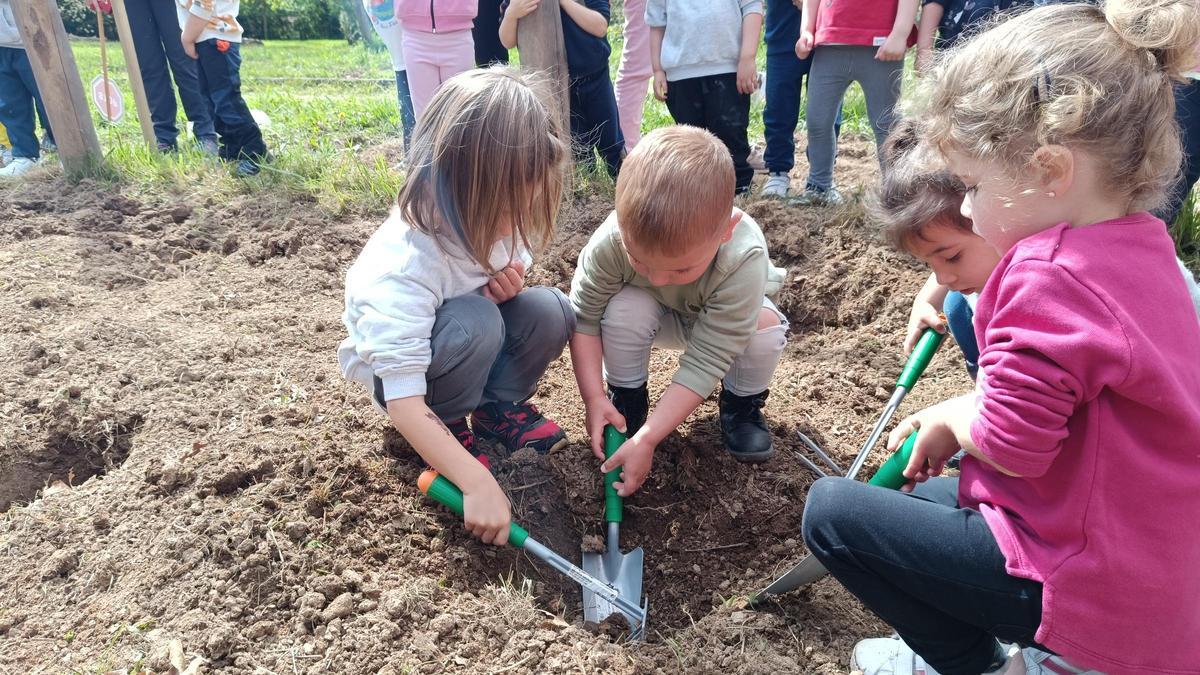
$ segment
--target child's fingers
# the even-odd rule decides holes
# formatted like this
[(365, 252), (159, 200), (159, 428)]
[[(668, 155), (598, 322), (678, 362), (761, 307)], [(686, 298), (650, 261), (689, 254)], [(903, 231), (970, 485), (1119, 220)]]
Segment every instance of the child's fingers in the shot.
[(605, 413), (605, 421), (613, 426), (623, 434), (627, 433), (627, 423), (623, 415), (622, 415), (614, 408)]
[(519, 277), (523, 279), (527, 270), (524, 263), (520, 260), (515, 260), (510, 264), (510, 268), (515, 270)]
[(888, 436), (886, 447), (889, 452), (894, 452), (907, 438), (918, 427), (915, 418), (911, 416), (901, 421), (892, 431)]

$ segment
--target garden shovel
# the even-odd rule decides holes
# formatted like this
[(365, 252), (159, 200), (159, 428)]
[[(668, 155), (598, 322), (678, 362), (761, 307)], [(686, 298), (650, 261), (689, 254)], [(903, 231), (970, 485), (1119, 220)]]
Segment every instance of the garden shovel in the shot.
[[(617, 589), (620, 596), (640, 603), (642, 595), (643, 565), (644, 550), (639, 547), (626, 554), (622, 554), (619, 547), (620, 527), (623, 517), (623, 498), (619, 496), (613, 484), (619, 479), (619, 468), (605, 474), (604, 482), (605, 488), (605, 520), (607, 524), (607, 539), (605, 553), (583, 551), (582, 566), (585, 571)], [(583, 609), (585, 621), (598, 622), (621, 610), (599, 594), (583, 586)], [(626, 440), (626, 436), (610, 425), (604, 429), (604, 442), (605, 458), (611, 457)], [(642, 605), (643, 616), (648, 607), (648, 602)]]
[[(626, 617), (630, 627), (630, 639), (639, 640), (644, 638), (646, 618), (646, 609), (623, 596), (617, 588), (594, 577), (552, 551), (529, 535), (527, 531), (515, 522), (510, 524), (509, 543), (530, 553), (581, 585), (585, 593), (593, 593)], [(457, 486), (434, 471), (428, 470), (421, 474), (417, 484), (421, 491), (459, 515), (463, 515), (463, 495)]]

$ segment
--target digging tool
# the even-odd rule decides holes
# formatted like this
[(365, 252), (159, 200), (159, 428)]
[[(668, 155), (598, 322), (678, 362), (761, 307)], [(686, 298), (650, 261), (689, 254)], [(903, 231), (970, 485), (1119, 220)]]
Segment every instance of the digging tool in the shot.
[[(771, 583), (768, 587), (752, 596), (748, 602), (752, 605), (756, 605), (767, 599), (813, 583), (824, 577), (828, 572), (816, 557), (809, 554), (786, 573)], [(918, 434), (913, 432), (905, 442), (885, 463), (870, 480), (870, 484), (897, 490), (908, 481), (902, 474), (908, 463)]]
[[(511, 522), (508, 542), (530, 553), (581, 585), (585, 592), (590, 591), (612, 606), (626, 618), (630, 626), (630, 639), (641, 640), (645, 636), (646, 610), (620, 594), (617, 588), (601, 581), (584, 571), (536, 540), (516, 522)], [(461, 490), (446, 478), (431, 470), (421, 473), (418, 484), (420, 490), (458, 515), (463, 516), (463, 496)]]
[[(640, 602), (642, 595), (643, 567), (644, 550), (639, 547), (626, 554), (622, 554), (619, 547), (620, 527), (623, 517), (623, 498), (619, 496), (613, 484), (619, 479), (620, 469), (615, 469), (605, 474), (604, 482), (605, 520), (607, 524), (607, 535), (606, 548), (603, 554), (586, 551), (582, 554), (582, 568), (603, 582), (616, 588), (621, 597)], [(583, 612), (586, 621), (599, 622), (619, 610), (603, 597), (584, 586), (583, 591)], [(611, 457), (626, 440), (626, 436), (610, 425), (604, 429), (604, 449), (606, 458)], [(643, 615), (647, 612), (648, 606), (648, 602), (642, 604)]]

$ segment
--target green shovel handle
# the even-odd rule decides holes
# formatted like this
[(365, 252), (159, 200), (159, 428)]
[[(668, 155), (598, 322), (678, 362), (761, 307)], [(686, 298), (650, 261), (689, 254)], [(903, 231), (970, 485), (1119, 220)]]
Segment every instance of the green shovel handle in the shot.
[[(605, 493), (605, 521), (609, 523), (620, 523), (623, 519), (623, 498), (618, 494), (614, 484), (620, 477), (620, 467), (606, 473), (604, 477)], [(628, 438), (611, 425), (607, 425), (604, 430), (604, 451), (606, 459), (611, 457)]]
[(902, 476), (909, 463), (918, 435), (914, 430), (901, 446), (880, 468), (868, 482), (873, 485), (894, 489), (898, 489), (907, 483), (909, 479)]
[[(463, 495), (460, 489), (449, 480), (432, 470), (427, 470), (421, 474), (417, 484), (421, 491), (460, 516), (464, 514)], [(515, 522), (511, 522), (508, 542), (519, 548), (523, 547), (529, 535), (527, 531)]]
[(945, 334), (930, 328), (926, 328), (912, 353), (906, 362), (903, 370), (896, 383), (896, 387), (903, 387), (907, 391), (911, 391), (916, 382), (922, 375), (945, 338)]

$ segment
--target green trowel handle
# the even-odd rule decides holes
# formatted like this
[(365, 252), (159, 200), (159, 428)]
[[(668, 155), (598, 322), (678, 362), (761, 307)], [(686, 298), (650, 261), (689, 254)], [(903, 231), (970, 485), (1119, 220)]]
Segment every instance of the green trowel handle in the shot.
[(869, 481), (870, 484), (897, 490), (909, 481), (903, 476), (903, 472), (908, 466), (918, 434), (914, 431), (896, 452), (886, 461)]
[[(429, 496), (460, 516), (464, 513), (464, 502), (463, 495), (460, 489), (450, 481), (430, 469), (422, 473), (418, 481), (418, 486), (422, 492)], [(509, 543), (519, 548), (523, 547), (529, 535), (527, 531), (516, 523), (510, 522)]]
[(916, 382), (920, 378), (944, 340), (946, 335), (928, 327), (919, 340), (914, 350), (907, 361), (901, 374), (896, 384), (899, 387), (904, 387), (906, 391), (911, 391)]
[[(619, 496), (613, 482), (619, 480), (620, 468), (607, 472), (604, 477), (605, 491), (605, 521), (611, 523), (620, 523), (623, 519), (623, 498)], [(611, 425), (607, 425), (604, 430), (604, 450), (606, 459), (611, 457), (621, 446), (626, 440), (626, 436)]]

